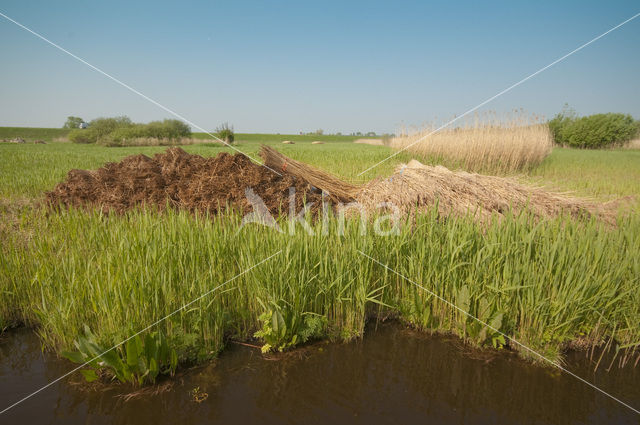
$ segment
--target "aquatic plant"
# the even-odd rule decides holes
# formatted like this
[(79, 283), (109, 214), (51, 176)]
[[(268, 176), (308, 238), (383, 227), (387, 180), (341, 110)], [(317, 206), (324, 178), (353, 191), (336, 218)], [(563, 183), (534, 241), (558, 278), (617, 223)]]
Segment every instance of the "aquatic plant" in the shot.
[(170, 348), (166, 338), (162, 332), (148, 332), (143, 338), (138, 335), (133, 336), (121, 345), (113, 348), (100, 344), (97, 337), (85, 326), (83, 335), (79, 336), (74, 344), (77, 351), (63, 351), (62, 355), (73, 362), (88, 366), (88, 368), (79, 370), (88, 382), (98, 379), (97, 371), (105, 371), (121, 382), (127, 382), (140, 385), (146, 382), (153, 383), (159, 375), (173, 375), (178, 365), (178, 357), (175, 349)]
[(310, 312), (306, 312), (301, 315), (297, 315), (289, 308), (283, 308), (277, 304), (272, 304), (273, 308), (261, 314), (258, 319), (262, 324), (261, 329), (254, 333), (254, 337), (261, 338), (265, 343), (261, 349), (263, 353), (273, 350), (282, 351), (308, 341), (312, 338), (318, 338), (324, 335), (324, 331), (327, 321), (326, 317)]

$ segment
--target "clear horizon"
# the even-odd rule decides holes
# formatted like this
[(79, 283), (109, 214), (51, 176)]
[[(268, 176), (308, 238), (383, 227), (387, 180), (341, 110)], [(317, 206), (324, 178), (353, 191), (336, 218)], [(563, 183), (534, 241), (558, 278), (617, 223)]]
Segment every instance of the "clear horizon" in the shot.
[[(189, 4), (112, 2), (103, 4), (4, 1), (0, 11), (209, 131), (225, 121), (233, 125), (237, 132), (294, 134), (322, 129), (327, 133), (396, 133), (400, 127), (445, 120), (461, 114), (514, 83), (639, 12), (638, 4), (630, 1), (601, 4), (580, 2), (511, 4), (503, 1), (480, 6), (474, 3), (338, 3), (308, 4), (290, 3), (193, 3)], [(69, 114), (89, 120), (102, 116), (126, 115), (138, 123), (174, 117), (0, 16), (0, 32), (3, 66), (0, 88), (0, 126), (61, 127)], [(636, 79), (640, 63), (640, 17), (528, 81), (479, 110), (503, 113), (522, 108), (528, 113), (552, 117), (567, 103), (581, 115), (604, 112), (623, 112), (640, 119), (640, 85)]]

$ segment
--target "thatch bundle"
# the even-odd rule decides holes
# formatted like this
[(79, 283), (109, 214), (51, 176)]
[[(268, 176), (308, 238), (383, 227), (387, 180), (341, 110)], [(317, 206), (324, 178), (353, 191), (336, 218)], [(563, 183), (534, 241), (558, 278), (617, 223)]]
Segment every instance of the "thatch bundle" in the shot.
[(440, 215), (459, 215), (472, 214), (480, 221), (485, 221), (495, 214), (503, 215), (510, 211), (516, 214), (526, 209), (539, 218), (553, 217), (566, 214), (576, 218), (596, 215), (608, 222), (613, 222), (615, 210), (612, 205), (600, 204), (583, 199), (575, 198), (533, 187), (521, 184), (510, 178), (489, 176), (458, 171), (454, 172), (442, 166), (427, 166), (413, 159), (409, 164), (400, 165), (390, 178), (374, 180), (365, 185), (357, 195), (357, 201), (367, 210), (373, 211), (383, 202), (395, 205), (405, 215), (437, 205)]
[(265, 160), (264, 165), (279, 172), (287, 173), (301, 179), (322, 190), (327, 193), (330, 198), (338, 202), (350, 202), (354, 200), (356, 195), (360, 189), (359, 187), (343, 181), (325, 172), (298, 161), (292, 159), (282, 154), (271, 147), (263, 145), (260, 152), (260, 156)]

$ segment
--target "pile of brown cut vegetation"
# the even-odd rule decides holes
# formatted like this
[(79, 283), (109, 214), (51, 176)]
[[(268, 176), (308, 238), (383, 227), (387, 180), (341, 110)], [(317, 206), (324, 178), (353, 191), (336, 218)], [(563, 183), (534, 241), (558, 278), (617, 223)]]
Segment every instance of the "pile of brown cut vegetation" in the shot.
[(139, 206), (153, 206), (163, 210), (166, 206), (190, 211), (216, 213), (223, 211), (228, 207), (244, 214), (251, 211), (252, 207), (246, 195), (246, 189), (250, 189), (263, 200), (270, 213), (275, 216), (289, 213), (289, 188), (295, 188), (296, 213), (301, 210), (305, 202), (313, 202), (312, 212), (321, 206), (321, 194), (304, 181), (286, 173), (278, 174), (240, 154), (221, 153), (214, 157), (205, 158), (201, 156), (189, 154), (180, 148), (171, 148), (163, 153), (150, 157), (143, 155), (128, 156), (119, 162), (109, 163), (96, 170), (71, 170), (64, 182), (60, 183), (51, 191), (46, 193), (46, 201), (50, 206), (97, 207), (106, 212), (123, 212)]

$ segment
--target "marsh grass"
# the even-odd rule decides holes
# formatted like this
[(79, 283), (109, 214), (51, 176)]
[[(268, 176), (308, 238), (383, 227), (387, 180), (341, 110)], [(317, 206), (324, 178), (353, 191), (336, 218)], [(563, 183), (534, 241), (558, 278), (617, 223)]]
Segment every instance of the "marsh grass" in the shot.
[(494, 115), (478, 116), (457, 127), (447, 128), (436, 131), (439, 126), (432, 124), (410, 131), (403, 131), (401, 136), (392, 139), (390, 145), (396, 149), (405, 149), (409, 152), (427, 159), (432, 163), (439, 163), (451, 168), (459, 168), (464, 170), (488, 173), (504, 173), (530, 169), (539, 164), (552, 151), (552, 137), (548, 127), (542, 120), (534, 116), (530, 117), (520, 112), (506, 119), (498, 119)]
[[(214, 358), (228, 339), (246, 340), (265, 327), (265, 317), (277, 318), (280, 331), (270, 334), (270, 347), (290, 347), (310, 337), (344, 341), (361, 336), (368, 318), (394, 316), (421, 330), (457, 334), (473, 345), (500, 347), (510, 344), (498, 335), (360, 254), (360, 250), (551, 359), (560, 361), (564, 345), (587, 336), (592, 346), (610, 340), (630, 351), (640, 340), (640, 222), (637, 217), (623, 218), (616, 229), (606, 228), (596, 221), (576, 222), (564, 218), (536, 223), (526, 214), (480, 227), (469, 217), (440, 219), (436, 213), (422, 215), (401, 228), (399, 236), (377, 237), (371, 228), (362, 236), (359, 221), (348, 220), (341, 236), (334, 219), (325, 234), (308, 235), (299, 225), (293, 237), (256, 224), (240, 228), (239, 216), (197, 217), (181, 212), (133, 211), (122, 216), (74, 211), (46, 214), (36, 209), (21, 213), (17, 230), (4, 235), (0, 258), (1, 323), (23, 323), (37, 328), (45, 347), (59, 352), (71, 349), (87, 324), (101, 345), (111, 346), (282, 249), (281, 253), (156, 326), (179, 355), (182, 363)], [(320, 318), (310, 324), (308, 317)]]

